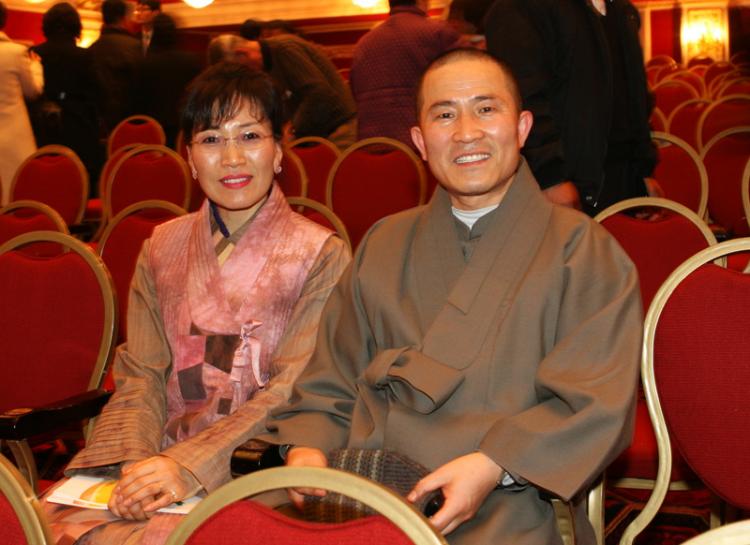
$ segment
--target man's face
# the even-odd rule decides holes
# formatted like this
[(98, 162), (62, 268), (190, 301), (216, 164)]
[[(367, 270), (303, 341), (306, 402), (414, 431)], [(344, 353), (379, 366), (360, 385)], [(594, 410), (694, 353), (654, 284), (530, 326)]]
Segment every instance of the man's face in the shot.
[(412, 139), (438, 180), (450, 195), (453, 206), (467, 210), (485, 207), (500, 203), (519, 164), (520, 151), (532, 126), (532, 114), (527, 111), (519, 112), (507, 84), (506, 77), (500, 68), (489, 60), (459, 58), (428, 72), (422, 86), (422, 105), (419, 114), (419, 127), (412, 127)]
[(158, 10), (152, 10), (147, 4), (137, 3), (134, 9), (133, 13), (133, 17), (134, 21), (140, 24), (145, 25), (151, 24), (154, 18), (159, 12)]

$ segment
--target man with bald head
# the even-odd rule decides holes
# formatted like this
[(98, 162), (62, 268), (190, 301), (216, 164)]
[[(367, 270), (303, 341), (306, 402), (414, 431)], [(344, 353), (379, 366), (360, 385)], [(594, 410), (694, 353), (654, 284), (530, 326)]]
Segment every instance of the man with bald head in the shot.
[(422, 78), (418, 92), (418, 125), (412, 129), (413, 140), (440, 184), (428, 205), (392, 215), (371, 228), (324, 309), (315, 353), (296, 386), (291, 403), (268, 423), (271, 441), (282, 446), (289, 466), (325, 466), (327, 452), (340, 447), (395, 450), (430, 469), (406, 498), (415, 503), (440, 489), (445, 499), (442, 508), (429, 519), (451, 544), (561, 545), (550, 498), (557, 497), (572, 503), (578, 545), (596, 543), (582, 506), (583, 491), (630, 441), (641, 332), (638, 280), (632, 263), (609, 235), (582, 213), (550, 203), (543, 195), (520, 152), (534, 120), (522, 109), (517, 86), (508, 69), (482, 50), (454, 50), (434, 60)]

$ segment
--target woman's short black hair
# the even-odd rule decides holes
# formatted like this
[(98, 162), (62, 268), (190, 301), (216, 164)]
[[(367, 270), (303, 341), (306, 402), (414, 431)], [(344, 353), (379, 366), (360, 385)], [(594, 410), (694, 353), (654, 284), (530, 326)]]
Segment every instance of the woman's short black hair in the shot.
[(191, 83), (187, 91), (181, 118), (181, 126), (185, 141), (190, 141), (195, 133), (211, 127), (216, 127), (236, 114), (245, 99), (258, 111), (253, 113), (260, 119), (266, 119), (270, 121), (274, 137), (278, 141), (282, 136), (284, 120), (282, 98), (278, 87), (269, 75), (243, 64), (231, 62), (220, 62), (206, 69)]
[(63, 2), (52, 6), (43, 16), (42, 21), (42, 30), (44, 35), (47, 39), (54, 38), (64, 38), (75, 39), (80, 37), (82, 28), (80, 16), (75, 8), (67, 2)]

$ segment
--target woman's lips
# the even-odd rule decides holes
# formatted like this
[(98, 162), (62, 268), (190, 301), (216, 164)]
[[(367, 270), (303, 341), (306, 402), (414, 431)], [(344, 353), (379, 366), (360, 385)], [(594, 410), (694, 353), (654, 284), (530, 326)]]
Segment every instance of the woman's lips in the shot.
[(233, 175), (231, 176), (226, 176), (220, 179), (220, 181), (223, 185), (225, 187), (229, 189), (240, 189), (245, 187), (249, 185), (252, 180), (252, 176), (248, 175)]

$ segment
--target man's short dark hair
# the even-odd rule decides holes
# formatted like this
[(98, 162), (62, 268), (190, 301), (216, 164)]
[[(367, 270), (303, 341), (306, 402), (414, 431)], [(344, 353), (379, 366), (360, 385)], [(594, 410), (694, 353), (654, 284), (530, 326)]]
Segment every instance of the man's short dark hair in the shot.
[(0, 29), (4, 28), (7, 20), (7, 9), (4, 4), (0, 1)]
[(52, 6), (43, 16), (42, 21), (42, 30), (44, 35), (47, 39), (54, 38), (70, 38), (74, 39), (80, 37), (82, 26), (80, 17), (77, 11), (71, 4), (64, 2)]
[(264, 26), (263, 22), (252, 19), (248, 19), (239, 27), (239, 34), (247, 40), (256, 41), (260, 38)]
[(161, 1), (159, 0), (138, 0), (137, 3), (143, 5), (147, 6), (150, 10), (155, 11), (160, 11), (161, 9)]
[(260, 119), (266, 119), (270, 121), (274, 137), (278, 141), (282, 138), (284, 118), (282, 95), (279, 88), (272, 78), (265, 72), (253, 69), (243, 63), (221, 62), (206, 69), (189, 85), (181, 117), (181, 126), (185, 140), (190, 142), (195, 133), (220, 125), (223, 121), (234, 117), (245, 99), (258, 110), (253, 114)]
[(484, 50), (473, 48), (458, 48), (446, 52), (434, 59), (428, 66), (420, 78), (416, 91), (416, 109), (417, 119), (420, 119), (422, 105), (422, 92), (424, 81), (428, 73), (435, 69), (455, 61), (467, 59), (472, 60), (484, 60), (492, 63), (498, 67), (505, 76), (509, 91), (513, 99), (518, 112), (522, 111), (523, 107), (521, 95), (517, 80), (513, 72), (508, 65)]
[(160, 50), (173, 48), (177, 43), (177, 28), (173, 18), (164, 13), (160, 13), (154, 17), (152, 22), (153, 26), (153, 33), (149, 49)]
[(114, 25), (120, 23), (125, 18), (127, 11), (127, 5), (124, 0), (104, 0), (101, 6), (102, 18), (105, 25)]
[(396, 7), (407, 6), (415, 6), (416, 4), (416, 0), (389, 0), (389, 7), (392, 9)]

